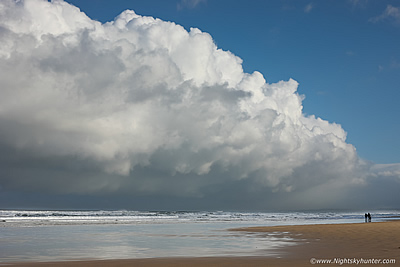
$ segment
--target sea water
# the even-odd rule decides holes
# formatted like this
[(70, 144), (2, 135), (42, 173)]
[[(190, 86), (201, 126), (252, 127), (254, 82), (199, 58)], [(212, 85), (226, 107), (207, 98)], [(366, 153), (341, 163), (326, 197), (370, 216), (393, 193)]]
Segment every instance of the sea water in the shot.
[[(101, 259), (149, 258), (158, 257), (195, 257), (218, 256), (262, 256), (281, 257), (277, 248), (293, 245), (295, 241), (287, 235), (230, 231), (227, 229), (243, 227), (304, 224), (341, 223), (364, 222), (364, 213), (358, 212), (345, 213), (331, 212), (292, 212), (270, 213), (226, 212), (219, 211), (213, 212), (201, 212), (179, 211), (175, 212), (149, 211), (64, 211), (0, 210), (0, 262), (31, 261), (47, 261)], [(400, 211), (379, 211), (371, 213), (374, 222), (400, 217)]]

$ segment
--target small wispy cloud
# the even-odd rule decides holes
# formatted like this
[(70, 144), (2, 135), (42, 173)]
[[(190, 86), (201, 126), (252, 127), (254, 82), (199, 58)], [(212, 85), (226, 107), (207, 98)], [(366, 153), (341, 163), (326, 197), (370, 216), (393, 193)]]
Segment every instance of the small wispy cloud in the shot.
[(312, 3), (309, 3), (309, 4), (305, 6), (304, 11), (306, 13), (310, 13), (314, 7)]
[(391, 61), (386, 64), (380, 65), (382, 64), (378, 65), (378, 70), (379, 72), (386, 71), (396, 70), (400, 69), (400, 62), (396, 59), (392, 59)]
[(392, 59), (390, 67), (393, 69), (399, 69), (400, 67), (400, 62), (395, 59)]
[(181, 0), (181, 1), (177, 3), (177, 9), (180, 10), (187, 8), (188, 9), (193, 9), (200, 5), (200, 4), (205, 3), (203, 4), (207, 3), (207, 0)]
[(375, 23), (386, 20), (391, 20), (395, 23), (400, 25), (400, 8), (392, 6), (393, 5), (388, 5), (382, 14), (376, 17), (369, 19), (369, 21)]
[(365, 7), (368, 1), (369, 0), (348, 0), (353, 6), (354, 7)]

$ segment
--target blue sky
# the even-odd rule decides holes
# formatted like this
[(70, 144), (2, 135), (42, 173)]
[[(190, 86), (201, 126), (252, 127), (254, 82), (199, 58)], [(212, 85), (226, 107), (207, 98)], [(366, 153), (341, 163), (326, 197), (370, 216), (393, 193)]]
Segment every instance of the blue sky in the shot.
[(267, 1), (248, 0), (244, 1), (208, 0), (201, 1), (157, 0), (142, 1), (138, 0), (67, 0), (77, 6), (91, 18), (102, 22), (111, 21), (124, 10), (131, 9), (141, 15), (151, 16), (183, 25), (188, 31), (192, 26), (210, 34), (219, 48), (231, 51), (242, 59), (245, 72), (260, 71), (269, 83), (292, 78), (299, 82), (299, 93), (307, 96), (303, 102), (304, 112), (342, 125), (348, 134), (347, 141), (355, 146), (360, 157), (378, 163), (391, 163), (400, 162), (400, 125), (399, 121), (400, 107), (397, 103), (400, 96), (400, 88), (398, 80), (400, 73), (400, 5), (398, 1), (367, 0), (285, 1), (281, 0)]

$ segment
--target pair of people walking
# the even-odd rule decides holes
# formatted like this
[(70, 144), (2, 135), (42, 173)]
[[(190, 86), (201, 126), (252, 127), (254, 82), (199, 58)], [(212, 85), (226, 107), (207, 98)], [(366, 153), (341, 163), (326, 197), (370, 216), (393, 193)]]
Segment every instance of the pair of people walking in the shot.
[(365, 213), (365, 222), (371, 222), (371, 217), (370, 213), (366, 214), (368, 213)]

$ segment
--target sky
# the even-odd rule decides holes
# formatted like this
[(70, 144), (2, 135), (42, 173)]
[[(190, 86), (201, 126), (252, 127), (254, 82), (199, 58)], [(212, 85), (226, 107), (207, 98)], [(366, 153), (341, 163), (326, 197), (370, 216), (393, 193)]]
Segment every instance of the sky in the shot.
[(260, 71), (269, 83), (292, 78), (299, 82), (299, 93), (305, 95), (304, 112), (342, 125), (348, 134), (348, 141), (356, 147), (360, 157), (379, 163), (400, 163), (399, 142), (400, 123), (395, 123), (400, 111), (395, 101), (399, 96), (399, 88), (397, 78), (400, 73), (400, 53), (399, 48), (400, 14), (398, 1), (361, 0), (319, 1), (286, 1), (282, 0), (266, 1), (226, 1), (222, 0), (192, 1), (169, 0), (165, 1), (132, 1), (117, 0), (112, 2), (97, 0), (95, 6), (92, 1), (73, 0), (69, 2), (79, 7), (92, 18), (104, 22), (111, 21), (125, 9), (131, 9), (142, 15), (150, 16), (177, 23), (188, 29), (195, 27), (210, 34), (219, 48), (230, 51), (241, 58), (245, 72)]
[(4, 0), (0, 5), (0, 208), (200, 210), (286, 210), (398, 208), (400, 183), (399, 99), (400, 49), (400, 3), (396, 1), (351, 0), (329, 1), (275, 1), (176, 0), (156, 1), (114, 0), (53, 0)]

